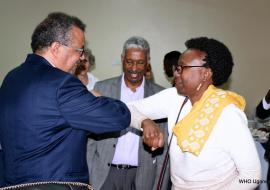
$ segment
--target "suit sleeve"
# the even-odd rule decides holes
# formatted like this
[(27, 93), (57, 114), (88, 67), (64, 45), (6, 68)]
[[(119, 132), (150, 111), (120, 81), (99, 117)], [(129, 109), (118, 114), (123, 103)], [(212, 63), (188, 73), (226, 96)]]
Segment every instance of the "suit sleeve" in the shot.
[(118, 100), (110, 98), (104, 97), (95, 97), (88, 91), (84, 85), (79, 82), (76, 78), (69, 76), (63, 81), (58, 90), (57, 93), (58, 106), (61, 113), (64, 118), (73, 128), (82, 129), (97, 134), (107, 132), (119, 131), (129, 126), (131, 117), (128, 109), (125, 104)]
[(270, 116), (270, 109), (268, 110), (266, 110), (264, 109), (262, 101), (261, 101), (256, 108), (256, 116), (261, 119), (265, 119)]

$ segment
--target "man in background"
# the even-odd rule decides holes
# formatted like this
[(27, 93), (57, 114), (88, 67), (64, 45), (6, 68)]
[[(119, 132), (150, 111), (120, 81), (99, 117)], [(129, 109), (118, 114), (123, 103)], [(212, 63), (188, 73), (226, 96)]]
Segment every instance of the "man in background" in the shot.
[(174, 79), (173, 74), (178, 63), (178, 60), (181, 54), (179, 51), (172, 51), (167, 53), (166, 53), (164, 57), (163, 64), (164, 71), (166, 76), (167, 80), (169, 80), (173, 87), (174, 85)]
[(270, 116), (270, 88), (268, 92), (266, 95), (260, 102), (256, 108), (256, 116), (260, 119), (265, 119)]
[[(263, 120), (267, 119), (270, 115), (270, 89), (269, 89), (267, 94), (266, 95), (260, 102), (257, 106), (256, 109), (256, 115), (259, 119)], [(268, 140), (265, 146), (265, 157), (268, 161), (269, 163), (270, 157), (270, 140)], [(267, 182), (268, 188), (269, 190), (270, 188), (270, 164), (268, 164)]]
[[(119, 138), (111, 138), (103, 140), (97, 140), (89, 139), (88, 148), (88, 160), (90, 176), (90, 182), (96, 190), (155, 190), (157, 185), (163, 162), (167, 146), (165, 144), (164, 149), (158, 149), (152, 152), (149, 148), (143, 145), (140, 131), (131, 130)], [(123, 70), (123, 74), (120, 76), (97, 82), (94, 89), (102, 94), (102, 95), (118, 99), (126, 103), (144, 98), (152, 95), (162, 90), (162, 87), (150, 81), (145, 79), (145, 75), (148, 65), (150, 62), (150, 48), (148, 43), (144, 38), (135, 36), (128, 39), (124, 44), (121, 59)], [(162, 189), (167, 189), (169, 175), (167, 170), (164, 180)], [(165, 133), (165, 138), (167, 138), (167, 127), (164, 123), (160, 126)]]

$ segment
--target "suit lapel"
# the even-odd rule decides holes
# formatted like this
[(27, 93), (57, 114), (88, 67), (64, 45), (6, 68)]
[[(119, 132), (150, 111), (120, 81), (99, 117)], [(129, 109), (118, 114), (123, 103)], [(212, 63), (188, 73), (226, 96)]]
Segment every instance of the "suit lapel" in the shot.
[[(139, 148), (138, 155), (138, 162), (139, 166), (143, 165), (143, 162), (148, 159), (146, 158), (143, 157), (148, 155), (146, 154), (145, 153), (145, 149), (144, 145), (143, 140), (144, 139), (140, 138)], [(145, 78), (144, 91), (144, 98), (145, 98), (154, 94), (154, 92), (153, 92), (151, 83), (147, 80)], [(139, 170), (137, 173), (141, 173)]]
[(147, 80), (145, 80), (144, 89), (144, 98), (150, 96), (154, 94), (153, 90), (152, 89), (151, 83)]
[(122, 75), (116, 78), (115, 79), (115, 80), (112, 84), (113, 88), (112, 86), (111, 90), (112, 88), (111, 97), (119, 100), (121, 99), (121, 85)]

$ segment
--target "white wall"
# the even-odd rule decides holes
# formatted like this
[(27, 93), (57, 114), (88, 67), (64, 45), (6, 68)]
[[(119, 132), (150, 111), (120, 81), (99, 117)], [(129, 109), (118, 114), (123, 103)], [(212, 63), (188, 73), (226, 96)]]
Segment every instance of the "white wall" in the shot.
[(270, 63), (268, 56), (270, 40), (270, 10), (270, 0), (264, 0), (151, 0), (49, 0), (45, 1), (37, 0), (0, 0), (0, 39), (1, 43), (0, 52), (1, 59), (0, 66), (0, 84), (8, 71), (23, 62), (27, 53), (31, 52), (30, 47), (31, 35), (36, 25), (52, 11), (63, 11), (77, 16), (83, 20), (87, 25), (86, 37), (95, 56), (97, 65), (93, 72), (98, 78), (103, 79), (121, 74), (120, 55), (124, 41), (132, 35), (141, 35), (149, 41), (151, 48), (151, 60), (156, 82), (166, 87), (170, 86), (163, 73), (162, 62), (164, 54), (172, 50), (184, 51), (184, 42), (191, 37), (204, 36), (212, 37), (223, 41), (233, 53), (235, 61), (235, 67), (228, 88), (244, 95), (247, 101), (247, 114), (251, 116), (256, 105), (269, 88), (270, 77), (269, 73)]

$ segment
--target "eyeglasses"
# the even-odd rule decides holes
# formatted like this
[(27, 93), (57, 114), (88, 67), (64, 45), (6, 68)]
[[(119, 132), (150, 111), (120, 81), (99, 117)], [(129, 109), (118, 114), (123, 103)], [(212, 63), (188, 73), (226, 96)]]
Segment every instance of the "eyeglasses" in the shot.
[(85, 50), (84, 47), (80, 48), (75, 48), (68, 46), (64, 44), (62, 44), (63, 46), (73, 49), (80, 54), (80, 57), (82, 57), (82, 55), (83, 55)]
[(200, 66), (186, 65), (177, 65), (175, 71), (179, 74), (181, 74), (182, 73), (184, 69), (195, 67), (207, 67), (207, 64), (205, 64)]

